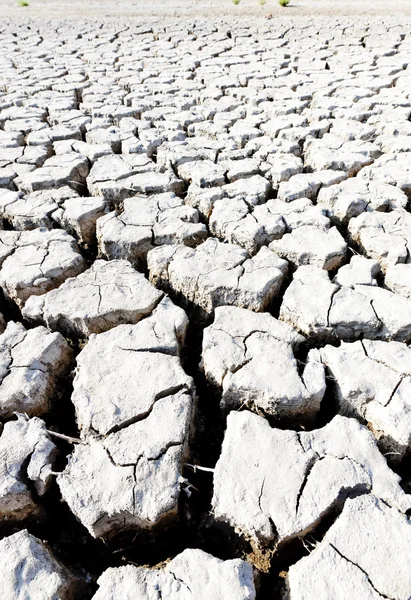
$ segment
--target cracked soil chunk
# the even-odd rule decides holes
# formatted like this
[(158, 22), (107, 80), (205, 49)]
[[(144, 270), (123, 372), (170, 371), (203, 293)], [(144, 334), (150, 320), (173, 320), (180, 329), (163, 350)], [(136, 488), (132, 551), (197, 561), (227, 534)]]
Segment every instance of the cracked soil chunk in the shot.
[(100, 577), (98, 581), (99, 589), (91, 600), (110, 600), (115, 597), (124, 600), (133, 600), (137, 598), (151, 598), (153, 593), (164, 600), (216, 600), (255, 600), (256, 594), (251, 565), (240, 559), (228, 560), (223, 561), (199, 549), (187, 549), (175, 557), (164, 567), (160, 569), (137, 568), (131, 565), (106, 570)]
[(17, 188), (23, 192), (27, 193), (54, 188), (59, 188), (66, 185), (73, 188), (76, 191), (81, 191), (85, 185), (86, 178), (89, 172), (88, 160), (79, 154), (73, 153), (52, 156), (46, 160), (42, 167), (38, 168), (31, 172), (22, 174), (17, 181)]
[(366, 421), (376, 436), (384, 450), (390, 453), (390, 460), (399, 461), (411, 446), (411, 415), (409, 398), (411, 391), (411, 350), (404, 343), (363, 340), (350, 344), (342, 343), (340, 347), (326, 346), (320, 350), (321, 359), (333, 379), (340, 412), (345, 415), (358, 417)]
[(410, 263), (411, 233), (411, 215), (404, 210), (396, 210), (389, 213), (376, 212), (370, 213), (365, 213), (351, 220), (348, 227), (349, 234), (367, 256), (379, 261), (383, 270), (398, 263)]
[(49, 411), (56, 391), (58, 379), (66, 374), (71, 365), (73, 357), (72, 351), (63, 337), (58, 333), (51, 333), (44, 327), (37, 327), (27, 331), (21, 323), (9, 322), (3, 334), (0, 335), (0, 416), (4, 418), (10, 418), (14, 412), (23, 412), (29, 415), (41, 415)]
[(267, 248), (263, 247), (251, 260), (246, 251), (234, 245), (222, 243), (212, 237), (195, 249), (179, 246), (165, 246), (153, 249), (147, 256), (151, 281), (182, 295), (186, 300), (198, 306), (210, 316), (215, 307), (223, 305), (234, 305), (259, 312), (264, 310), (279, 291), (288, 266), (286, 261), (281, 259)]
[(0, 436), (0, 521), (13, 520), (21, 520), (40, 511), (37, 498), (43, 496), (51, 484), (52, 469), (57, 449), (48, 436), (44, 422), (36, 417), (30, 419), (19, 413), (17, 419), (6, 423)]
[(269, 247), (281, 257), (286, 259), (297, 266), (304, 265), (313, 265), (326, 270), (333, 270), (339, 267), (344, 260), (346, 253), (347, 245), (344, 239), (335, 227), (328, 229), (323, 229), (310, 225), (304, 225), (284, 235), (281, 239), (272, 241)]
[(0, 594), (2, 598), (11, 600), (26, 598), (32, 600), (74, 600), (77, 586), (77, 582), (68, 570), (56, 560), (46, 545), (27, 531), (27, 529), (4, 538), (0, 542), (0, 550), (2, 565), (2, 576), (0, 580)]
[(224, 409), (237, 409), (243, 406), (254, 407), (280, 419), (292, 420), (313, 418), (318, 410), (325, 390), (324, 370), (314, 351), (310, 353), (308, 362), (301, 377), (292, 350), (305, 340), (291, 327), (265, 313), (260, 314), (234, 307), (220, 307), (215, 310), (214, 323), (204, 330), (202, 364), (207, 379), (222, 388), (221, 404)]
[[(145, 415), (137, 416), (138, 420), (101, 439), (90, 438), (88, 443), (78, 445), (70, 457), (68, 465), (64, 471), (57, 479), (63, 498), (76, 516), (94, 537), (115, 535), (123, 529), (136, 528), (150, 529), (177, 516), (177, 506), (182, 480), (182, 470), (187, 457), (189, 436), (193, 414), (193, 392), (164, 390), (164, 397), (154, 401)], [(158, 370), (162, 369), (162, 361), (157, 358)]]
[(384, 281), (386, 287), (391, 291), (397, 294), (399, 294), (407, 298), (411, 298), (411, 263), (398, 263), (387, 268)]
[(405, 208), (407, 204), (407, 197), (401, 190), (394, 186), (377, 181), (368, 181), (355, 178), (351, 178), (340, 183), (328, 187), (320, 189), (318, 196), (318, 204), (326, 209), (329, 217), (338, 223), (345, 222), (367, 211), (390, 211), (398, 209)]
[(152, 528), (162, 520), (176, 517), (182, 467), (186, 456), (194, 409), (195, 391), (193, 381), (183, 372), (178, 354), (184, 338), (187, 321), (185, 313), (166, 298), (158, 305), (153, 314), (136, 325), (121, 325), (106, 333), (91, 337), (89, 342), (79, 355), (72, 399), (76, 410), (77, 421), (84, 443), (76, 447), (64, 472), (57, 478), (63, 497), (77, 517), (95, 537), (109, 535), (127, 527)]
[(359, 174), (359, 178), (369, 181), (379, 181), (396, 186), (403, 190), (408, 197), (411, 195), (411, 169), (408, 152), (395, 154), (391, 153), (383, 155), (379, 158), (370, 166), (364, 168)]
[(33, 322), (43, 323), (53, 331), (59, 331), (68, 336), (87, 337), (93, 333), (101, 333), (121, 324), (129, 323), (134, 324), (144, 317), (150, 315), (164, 295), (151, 285), (142, 273), (137, 272), (127, 260), (115, 260), (108, 262), (101, 260), (96, 260), (90, 269), (73, 278), (65, 281), (60, 287), (41, 296), (31, 296), (23, 309), (23, 316)]
[[(21, 308), (31, 295), (40, 295), (57, 287), (69, 277), (74, 277), (85, 269), (85, 262), (78, 250), (75, 240), (64, 231), (39, 228), (31, 231), (13, 232), (0, 232), (0, 252), (4, 258), (0, 271), (0, 285), (6, 297), (16, 302)], [(7, 234), (15, 234), (8, 237)]]
[(369, 600), (393, 599), (398, 600), (409, 600), (411, 585), (411, 576), (409, 566), (411, 558), (411, 526), (410, 519), (394, 507), (373, 496), (369, 495), (347, 501), (341, 514), (329, 530), (321, 543), (309, 555), (290, 567), (287, 579), (289, 600), (327, 600), (331, 598), (338, 600), (359, 597)]
[(110, 259), (119, 258), (125, 258), (136, 264), (142, 263), (145, 259), (148, 251), (154, 247), (166, 244), (183, 244), (189, 246), (195, 246), (205, 240), (207, 236), (207, 229), (205, 225), (199, 222), (199, 215), (197, 210), (185, 205), (183, 201), (171, 192), (152, 196), (137, 196), (124, 200), (124, 209), (122, 213), (112, 212), (97, 221), (97, 235), (100, 254)]
[(308, 532), (316, 526), (323, 517), (336, 507), (343, 505), (346, 498), (355, 495), (372, 493), (404, 512), (411, 506), (411, 498), (404, 493), (399, 483), (400, 477), (390, 470), (371, 433), (355, 419), (337, 416), (325, 427), (311, 432), (298, 432), (271, 428), (266, 420), (247, 411), (229, 413), (221, 455), (215, 468), (212, 504), (215, 518), (229, 524), (242, 534), (264, 544), (274, 541), (278, 543)]
[[(280, 312), (280, 320), (287, 322), (300, 332), (317, 340), (336, 340), (353, 341), (361, 337), (386, 341), (395, 341), (408, 342), (411, 338), (411, 304), (410, 299), (400, 296), (373, 284), (374, 279), (370, 273), (363, 283), (356, 283), (356, 278), (363, 278), (358, 271), (348, 273), (344, 265), (344, 276), (334, 278), (335, 283), (331, 282), (326, 271), (313, 266), (301, 266), (294, 274), (292, 282), (284, 294)], [(335, 282), (341, 280), (344, 284), (348, 280), (352, 285), (340, 285)], [(371, 274), (374, 263), (370, 262)]]
[(188, 321), (184, 311), (174, 305), (168, 298), (163, 298), (151, 315), (135, 325), (120, 325), (107, 332), (90, 336), (89, 342), (77, 357), (77, 366), (72, 400), (76, 410), (77, 422), (83, 436), (90, 432), (94, 432), (104, 435), (146, 415), (159, 398), (184, 390), (188, 393), (192, 393), (194, 388), (192, 379), (186, 375), (180, 364), (179, 353), (183, 342)]
[(125, 154), (104, 156), (97, 160), (94, 164), (87, 179), (87, 183), (90, 193), (95, 196), (101, 196), (107, 201), (117, 205), (125, 199), (140, 194), (159, 194), (165, 192), (181, 193), (184, 189), (184, 183), (174, 175), (173, 171), (168, 170), (163, 173), (155, 171), (155, 163), (145, 155), (137, 154)]
[(346, 141), (332, 134), (326, 134), (320, 139), (312, 139), (307, 142), (305, 149), (305, 166), (310, 168), (314, 171), (327, 170), (339, 170), (346, 171), (349, 177), (353, 176), (365, 166), (373, 163), (373, 159), (378, 157), (380, 153), (377, 147), (373, 144), (369, 142), (360, 140)]

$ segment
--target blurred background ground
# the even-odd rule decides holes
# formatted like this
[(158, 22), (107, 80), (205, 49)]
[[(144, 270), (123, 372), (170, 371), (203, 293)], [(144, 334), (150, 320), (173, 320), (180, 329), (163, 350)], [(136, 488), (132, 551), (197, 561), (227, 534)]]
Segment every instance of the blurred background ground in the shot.
[(403, 15), (411, 16), (411, 0), (292, 0), (287, 8), (280, 7), (277, 0), (268, 0), (263, 8), (257, 0), (241, 0), (239, 5), (235, 6), (231, 0), (82, 0), (28, 0), (29, 6), (19, 6), (18, 0), (0, 0), (0, 18), (48, 18), (80, 17), (114, 17), (118, 16), (153, 17), (159, 18), (164, 17), (238, 17), (263, 16), (271, 13), (274, 17), (313, 16), (317, 15), (340, 16), (376, 15), (384, 17)]

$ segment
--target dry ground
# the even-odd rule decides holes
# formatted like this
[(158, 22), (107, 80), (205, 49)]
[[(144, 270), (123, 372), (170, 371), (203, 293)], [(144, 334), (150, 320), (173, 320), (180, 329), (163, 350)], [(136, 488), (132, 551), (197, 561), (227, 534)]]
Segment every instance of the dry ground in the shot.
[(268, 0), (263, 8), (259, 5), (258, 0), (242, 0), (238, 6), (234, 5), (231, 0), (152, 0), (148, 3), (143, 0), (86, 0), (29, 0), (29, 7), (20, 7), (17, 0), (0, 0), (0, 17), (27, 18), (100, 17), (127, 16), (162, 17), (227, 16), (239, 17), (260, 16), (272, 13), (275, 16), (285, 16), (290, 17), (302, 15), (376, 15), (387, 17), (394, 15), (411, 15), (411, 0), (396, 0), (388, 2), (384, 0), (291, 0), (290, 6), (285, 9), (279, 6), (277, 0)]

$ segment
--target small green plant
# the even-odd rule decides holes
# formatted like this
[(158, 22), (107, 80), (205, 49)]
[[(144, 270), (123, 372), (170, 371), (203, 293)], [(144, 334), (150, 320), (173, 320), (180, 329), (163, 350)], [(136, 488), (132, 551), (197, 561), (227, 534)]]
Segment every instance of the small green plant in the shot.
[(240, 0), (232, 0), (232, 1), (234, 5), (238, 5), (240, 2)]
[(29, 2), (25, 0), (18, 0), (18, 5), (21, 7), (27, 7), (29, 6)]
[(258, 0), (260, 5), (261, 5), (262, 8), (265, 4), (266, 4), (267, 0)]
[(278, 0), (280, 6), (284, 7), (288, 6), (289, 2), (289, 0)]

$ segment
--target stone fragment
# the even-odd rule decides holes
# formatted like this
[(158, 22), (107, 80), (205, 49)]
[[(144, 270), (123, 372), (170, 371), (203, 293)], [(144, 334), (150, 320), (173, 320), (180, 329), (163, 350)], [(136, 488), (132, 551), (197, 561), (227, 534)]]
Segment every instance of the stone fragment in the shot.
[(221, 404), (224, 409), (236, 409), (245, 406), (261, 410), (272, 416), (290, 421), (297, 419), (311, 420), (319, 409), (325, 389), (324, 369), (315, 352), (310, 353), (304, 370), (301, 376), (292, 350), (305, 340), (289, 326), (277, 320), (266, 313), (261, 314), (235, 307), (217, 307), (215, 311), (214, 323), (204, 330), (202, 357), (202, 367), (208, 380), (222, 389)]
[(42, 327), (26, 330), (22, 324), (10, 321), (0, 338), (0, 416), (4, 418), (10, 418), (14, 412), (23, 412), (30, 415), (40, 415), (45, 413), (50, 409), (56, 390), (56, 385), (59, 378), (65, 375), (71, 366), (72, 352), (64, 338), (59, 333), (50, 333), (46, 328)]
[(109, 568), (100, 577), (98, 581), (99, 588), (92, 600), (109, 600), (114, 597), (127, 599), (134, 597), (151, 597), (151, 593), (158, 595), (164, 600), (207, 600), (211, 599), (240, 600), (255, 600), (256, 596), (252, 566), (240, 559), (228, 560), (223, 561), (199, 549), (187, 549), (174, 558), (164, 567), (160, 569), (151, 569), (129, 565), (117, 568)]
[(411, 526), (409, 518), (377, 497), (369, 495), (347, 500), (341, 515), (329, 530), (320, 544), (308, 555), (290, 567), (287, 578), (288, 593), (286, 597), (290, 600), (309, 600), (315, 597), (319, 600), (338, 599), (357, 597), (368, 600), (381, 600), (385, 598), (394, 598), (398, 600), (408, 600), (411, 583), (409, 564), (410, 558)]
[(68, 278), (76, 276), (85, 269), (85, 264), (74, 239), (64, 231), (58, 230), (49, 231), (43, 228), (39, 228), (31, 231), (13, 232), (0, 232), (0, 285), (6, 297), (13, 299), (21, 308), (31, 295), (40, 295), (57, 287)]
[(62, 332), (65, 336), (88, 337), (93, 333), (101, 333), (121, 324), (128, 323), (132, 324), (151, 314), (164, 295), (151, 285), (142, 274), (136, 271), (127, 260), (115, 260), (108, 262), (101, 260), (96, 260), (90, 269), (73, 278), (66, 280), (60, 287), (41, 296), (33, 296), (28, 299), (23, 310), (24, 317), (32, 322), (45, 324), (50, 330)]
[(341, 508), (348, 497), (369, 494), (374, 494), (390, 505), (404, 512), (410, 508), (411, 500), (401, 488), (399, 476), (390, 470), (370, 431), (356, 420), (336, 415), (330, 423), (323, 428), (308, 432), (273, 429), (265, 419), (249, 411), (229, 413), (221, 454), (214, 470), (213, 512), (216, 520), (228, 523), (243, 535), (252, 537), (258, 544), (280, 543), (305, 534), (311, 530), (328, 514), (336, 508)]
[(262, 248), (253, 258), (249, 259), (246, 251), (230, 244), (224, 244), (212, 237), (195, 249), (182, 246), (165, 246), (153, 249), (147, 256), (150, 281), (176, 293), (182, 294), (186, 301), (191, 302), (202, 309), (206, 314), (211, 315), (215, 307), (223, 305), (233, 305), (261, 312), (266, 308), (279, 291), (287, 269), (287, 262), (281, 259), (267, 248)]
[(0, 596), (5, 599), (30, 598), (30, 600), (74, 600), (78, 583), (72, 575), (51, 553), (46, 545), (27, 531), (23, 530), (4, 538), (0, 542), (0, 551), (2, 558), (2, 576), (0, 582)]
[(124, 209), (122, 213), (113, 212), (100, 219), (97, 224), (97, 234), (100, 254), (110, 259), (119, 258), (125, 258), (135, 264), (144, 264), (148, 251), (157, 246), (168, 244), (182, 244), (194, 247), (207, 237), (207, 230), (204, 224), (199, 223), (199, 215), (197, 210), (185, 205), (183, 201), (171, 192), (152, 196), (137, 196), (124, 200)]

